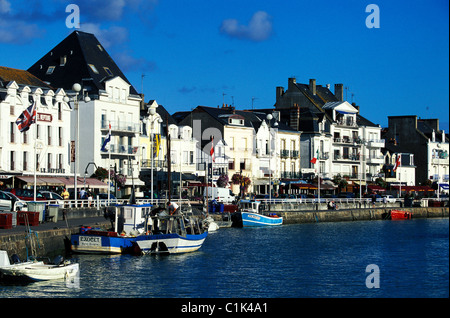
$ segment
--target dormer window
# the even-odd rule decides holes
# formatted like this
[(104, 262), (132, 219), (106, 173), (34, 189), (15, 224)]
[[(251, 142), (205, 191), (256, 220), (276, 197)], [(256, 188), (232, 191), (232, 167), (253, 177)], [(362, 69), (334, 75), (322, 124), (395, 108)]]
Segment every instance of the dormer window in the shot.
[(55, 66), (49, 66), (46, 73), (48, 75), (52, 74), (55, 68)]
[(244, 121), (243, 119), (235, 118), (229, 118), (228, 124), (229, 122), (229, 124), (238, 125), (242, 125), (240, 126), (244, 125)]
[(108, 75), (112, 77), (113, 75), (112, 71), (107, 67), (104, 67), (104, 69)]
[(61, 56), (60, 59), (60, 66), (64, 66), (65, 65), (67, 60), (67, 56)]
[(99, 73), (96, 67), (92, 64), (88, 64), (91, 69), (94, 73), (99, 74)]

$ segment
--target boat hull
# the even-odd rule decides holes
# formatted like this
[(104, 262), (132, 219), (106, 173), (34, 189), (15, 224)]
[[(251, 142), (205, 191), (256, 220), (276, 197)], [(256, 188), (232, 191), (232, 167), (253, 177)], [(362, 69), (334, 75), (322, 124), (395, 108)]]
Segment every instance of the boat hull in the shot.
[(269, 216), (257, 213), (247, 212), (242, 211), (235, 214), (234, 219), (233, 225), (239, 227), (257, 227), (276, 226), (280, 226), (283, 222), (283, 218), (278, 216), (274, 217), (275, 216)]
[(131, 253), (134, 249), (136, 245), (134, 243), (136, 237), (124, 237), (116, 236), (118, 237), (96, 235), (82, 234), (73, 234), (71, 237), (71, 248), (72, 252), (76, 253), (91, 254), (124, 254)]
[(2, 274), (6, 280), (19, 280), (42, 281), (61, 279), (67, 279), (76, 276), (79, 272), (79, 265), (78, 263), (63, 265), (48, 265), (41, 262), (37, 262), (37, 263), (25, 265), (12, 265), (8, 267), (4, 267), (0, 269)]
[(207, 232), (196, 235), (191, 235), (181, 236), (177, 234), (166, 234), (146, 235), (140, 236), (136, 238), (136, 242), (143, 254), (174, 254), (192, 252), (198, 250), (202, 245), (207, 236)]

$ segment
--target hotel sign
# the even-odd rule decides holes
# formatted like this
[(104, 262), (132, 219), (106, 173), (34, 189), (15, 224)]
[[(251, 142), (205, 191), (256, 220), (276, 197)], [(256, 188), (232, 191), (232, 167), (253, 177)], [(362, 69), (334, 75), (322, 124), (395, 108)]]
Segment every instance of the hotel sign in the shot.
[(37, 121), (52, 122), (52, 116), (51, 114), (41, 113), (37, 113)]

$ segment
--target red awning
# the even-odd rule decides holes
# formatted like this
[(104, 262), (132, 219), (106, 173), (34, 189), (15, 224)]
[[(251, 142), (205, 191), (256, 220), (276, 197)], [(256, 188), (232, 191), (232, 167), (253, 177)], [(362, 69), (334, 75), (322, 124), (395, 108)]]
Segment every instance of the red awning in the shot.
[[(404, 191), (408, 192), (411, 191), (424, 191), (422, 192), (429, 191), (435, 191), (435, 190), (428, 186), (401, 186), (401, 190)], [(400, 189), (400, 186), (392, 186), (392, 188)]]
[(378, 185), (369, 185), (367, 186), (368, 188), (369, 189), (375, 192), (375, 191), (379, 192), (383, 192), (387, 190), (386, 189)]

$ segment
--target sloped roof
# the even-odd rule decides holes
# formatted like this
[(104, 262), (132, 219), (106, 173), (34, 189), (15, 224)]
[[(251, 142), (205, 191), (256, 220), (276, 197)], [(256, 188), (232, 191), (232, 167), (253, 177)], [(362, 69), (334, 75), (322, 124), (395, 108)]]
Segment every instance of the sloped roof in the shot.
[(29, 72), (28, 71), (0, 66), (0, 82), (6, 83), (14, 81), (19, 85), (23, 85), (35, 87), (46, 88), (53, 89), (49, 85), (44, 82)]
[[(61, 87), (67, 90), (71, 90), (74, 83), (80, 83), (89, 91), (96, 94), (100, 90), (105, 90), (104, 82), (105, 80), (118, 76), (130, 84), (130, 94), (138, 95), (137, 92), (105, 49), (97, 39), (94, 34), (78, 31), (74, 31), (27, 70), (31, 73), (43, 81), (47, 82), (54, 87)], [(53, 72), (47, 72), (52, 65), (54, 68)]]

